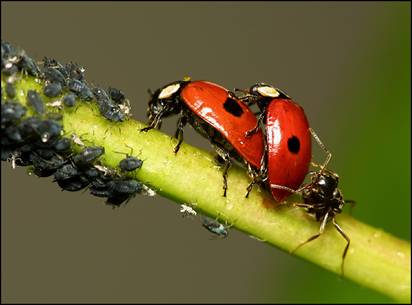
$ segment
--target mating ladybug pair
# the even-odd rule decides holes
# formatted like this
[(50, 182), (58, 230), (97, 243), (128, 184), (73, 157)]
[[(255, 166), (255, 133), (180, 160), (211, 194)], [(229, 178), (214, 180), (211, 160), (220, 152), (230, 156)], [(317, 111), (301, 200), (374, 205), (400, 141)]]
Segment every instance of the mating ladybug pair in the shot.
[[(186, 79), (168, 84), (155, 91), (151, 96), (148, 109), (149, 125), (140, 131), (147, 131), (154, 128), (160, 129), (163, 118), (173, 115), (179, 115), (175, 137), (179, 140), (173, 151), (177, 153), (183, 140), (183, 128), (188, 122), (197, 131), (208, 139), (224, 162), (223, 169), (223, 197), (227, 194), (227, 173), (232, 161), (236, 160), (246, 165), (248, 173), (252, 180), (247, 189), (246, 198), (256, 183), (267, 186), (276, 200), (281, 201), (293, 192), (302, 195), (303, 202), (294, 205), (306, 208), (307, 212), (314, 215), (321, 224), (319, 232), (298, 246), (295, 250), (318, 237), (323, 233), (326, 223), (331, 219), (335, 227), (348, 243), (343, 251), (342, 270), (343, 274), (343, 263), (351, 241), (335, 220), (335, 215), (341, 212), (345, 202), (338, 187), (338, 175), (326, 169), (331, 155), (310, 127), (303, 109), (288, 96), (279, 90), (263, 83), (259, 83), (246, 90), (235, 89), (243, 94), (238, 97), (235, 93), (211, 82)], [(320, 170), (310, 173), (312, 181), (300, 187), (308, 172), (311, 161), (311, 135), (328, 155), (323, 165), (315, 165)], [(256, 103), (260, 110), (257, 116), (247, 107)]]

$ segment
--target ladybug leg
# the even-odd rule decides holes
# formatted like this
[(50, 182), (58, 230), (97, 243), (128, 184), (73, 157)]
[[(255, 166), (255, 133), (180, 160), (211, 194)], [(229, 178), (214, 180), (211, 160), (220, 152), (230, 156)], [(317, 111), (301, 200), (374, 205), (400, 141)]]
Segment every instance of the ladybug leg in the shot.
[(347, 242), (347, 243), (344, 250), (342, 256), (341, 271), (341, 275), (343, 278), (344, 272), (344, 264), (345, 258), (347, 254), (350, 244), (350, 239), (346, 234), (342, 228), (336, 223), (335, 218), (334, 216), (332, 219), (333, 224), (338, 231), (343, 237)]
[(185, 126), (187, 123), (187, 118), (185, 115), (181, 115), (179, 119), (178, 118), (177, 129), (175, 133), (175, 138), (178, 139), (178, 144), (175, 146), (174, 151), (175, 154), (179, 151), (181, 143), (183, 142), (183, 130)]
[(297, 246), (291, 253), (294, 253), (300, 248), (306, 244), (318, 238), (323, 233), (328, 219), (329, 213), (330, 212), (326, 213), (321, 224), (319, 231), (319, 233), (314, 235), (308, 239), (304, 242)]
[(252, 182), (248, 185), (247, 190), (245, 197), (248, 198), (249, 194), (253, 188), (253, 186), (259, 182), (263, 182), (267, 180), (267, 174), (266, 157), (267, 153), (266, 155), (267, 148), (265, 144), (264, 148), (264, 152), (261, 159), (260, 164), (259, 172), (257, 173), (256, 174), (256, 170), (252, 168), (250, 164), (247, 164), (248, 168), (248, 173), (252, 178)]
[(227, 190), (228, 186), (227, 185), (227, 181), (228, 171), (231, 165), (231, 158), (229, 153), (225, 150), (219, 147), (217, 147), (216, 150), (217, 154), (222, 158), (224, 162), (223, 167), (224, 165), (223, 174), (223, 187), (224, 191), (223, 196), (226, 197)]
[(245, 133), (245, 137), (250, 137), (258, 132), (260, 125), (263, 120), (265, 116), (265, 112), (260, 112), (262, 113), (259, 113), (257, 118), (257, 122), (254, 128), (249, 130)]
[(318, 136), (312, 128), (309, 128), (309, 130), (312, 136), (316, 141), (320, 147), (324, 150), (327, 155), (327, 156), (324, 162), (321, 166), (321, 169), (319, 174), (321, 174), (328, 164), (332, 156), (331, 152), (330, 152), (322, 142)]
[(149, 126), (148, 126), (144, 128), (140, 129), (140, 132), (146, 132), (150, 130), (155, 128), (156, 129), (160, 129), (161, 123), (162, 123), (162, 119), (161, 119), (165, 111), (161, 111), (157, 113), (154, 118), (150, 121)]

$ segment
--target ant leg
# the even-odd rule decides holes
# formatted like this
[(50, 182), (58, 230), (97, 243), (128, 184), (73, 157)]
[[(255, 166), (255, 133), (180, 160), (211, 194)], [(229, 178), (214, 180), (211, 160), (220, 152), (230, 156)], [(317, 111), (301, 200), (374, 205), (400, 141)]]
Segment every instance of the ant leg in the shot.
[(294, 253), (300, 248), (311, 241), (315, 240), (316, 239), (323, 233), (328, 219), (328, 214), (330, 213), (326, 213), (320, 227), (319, 232), (319, 233), (311, 237), (304, 242), (297, 246), (291, 253)]
[(332, 218), (332, 220), (333, 224), (338, 231), (343, 237), (347, 242), (347, 243), (343, 252), (342, 258), (341, 269), (341, 277), (343, 277), (344, 273), (344, 264), (345, 258), (347, 254), (350, 244), (350, 239), (346, 234), (342, 228), (336, 223), (335, 218)]
[(184, 128), (187, 123), (187, 117), (183, 115), (182, 114), (178, 120), (176, 133), (175, 131), (175, 138), (178, 139), (178, 144), (175, 146), (174, 151), (175, 154), (179, 151), (181, 143), (183, 142), (183, 130)]
[(345, 204), (346, 203), (352, 204), (350, 205), (349, 214), (352, 215), (352, 211), (353, 209), (356, 205), (356, 201), (352, 200), (344, 200)]
[(321, 174), (328, 164), (330, 160), (332, 155), (331, 153), (322, 142), (318, 136), (312, 128), (309, 128), (309, 132), (310, 131), (312, 136), (316, 141), (318, 144), (324, 151), (327, 155), (327, 156), (323, 164), (321, 165), (321, 169), (320, 174)]
[(300, 194), (300, 189), (296, 190), (290, 188), (285, 186), (274, 184), (270, 184), (271, 189), (272, 188), (275, 188), (281, 190), (285, 190), (291, 192), (291, 193)]

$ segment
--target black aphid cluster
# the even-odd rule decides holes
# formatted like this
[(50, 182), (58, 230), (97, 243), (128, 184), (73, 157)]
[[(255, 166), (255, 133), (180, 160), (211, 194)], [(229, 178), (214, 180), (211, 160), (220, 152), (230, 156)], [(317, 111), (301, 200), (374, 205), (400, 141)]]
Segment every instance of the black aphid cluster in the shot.
[(90, 101), (96, 98), (102, 115), (111, 121), (122, 121), (127, 118), (130, 112), (130, 106), (124, 95), (120, 90), (109, 88), (107, 93), (102, 89), (96, 88), (90, 89), (84, 78), (84, 68), (72, 63), (64, 65), (53, 59), (45, 58), (43, 66), (39, 67), (34, 60), (27, 56), (24, 51), (18, 49), (6, 42), (2, 41), (1, 46), (1, 65), (2, 77), (6, 83), (1, 89), (1, 160), (11, 162), (13, 169), (17, 166), (31, 166), (31, 172), (40, 177), (46, 177), (53, 176), (54, 180), (64, 191), (77, 191), (88, 187), (92, 195), (107, 198), (107, 203), (114, 206), (118, 206), (127, 201), (137, 193), (143, 193), (150, 194), (147, 187), (138, 181), (125, 176), (125, 172), (139, 169), (142, 165), (142, 160), (129, 156), (120, 162), (118, 171), (104, 167), (99, 163), (99, 159), (104, 153), (104, 147), (84, 147), (80, 153), (74, 154), (71, 148), (74, 144), (73, 140), (62, 136), (62, 115), (56, 111), (49, 112), (39, 92), (30, 89), (26, 95), (27, 105), (31, 110), (32, 116), (28, 116), (29, 110), (15, 100), (16, 92), (14, 85), (15, 81), (24, 74), (29, 74), (42, 80), (44, 84), (43, 91), (45, 96), (52, 98), (65, 94), (63, 98), (57, 99), (53, 102), (57, 107), (73, 107), (78, 99)]

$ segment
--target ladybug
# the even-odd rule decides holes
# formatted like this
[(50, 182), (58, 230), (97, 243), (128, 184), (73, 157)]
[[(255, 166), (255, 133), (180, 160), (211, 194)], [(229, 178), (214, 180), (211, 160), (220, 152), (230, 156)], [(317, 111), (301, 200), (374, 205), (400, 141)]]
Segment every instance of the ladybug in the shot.
[[(266, 168), (261, 170), (261, 175), (266, 176), (261, 180), (268, 180), (269, 184), (281, 185), (296, 190), (302, 183), (305, 177), (308, 172), (311, 159), (311, 130), (303, 108), (292, 100), (289, 96), (279, 90), (269, 85), (262, 83), (254, 84), (248, 91), (242, 91), (247, 94), (240, 98), (250, 105), (256, 103), (260, 110), (257, 120), (258, 124), (246, 133), (247, 138), (260, 130), (260, 122), (264, 121), (266, 137)], [(271, 192), (273, 196), (277, 201), (281, 201), (291, 193), (285, 189), (271, 188)]]
[(306, 244), (318, 238), (324, 231), (326, 224), (331, 221), (336, 229), (347, 242), (342, 255), (341, 270), (341, 275), (344, 275), (344, 263), (350, 244), (350, 239), (341, 227), (337, 223), (335, 219), (336, 215), (341, 213), (344, 205), (348, 203), (355, 205), (355, 200), (344, 200), (341, 190), (338, 188), (339, 176), (335, 173), (320, 166), (322, 168), (318, 171), (309, 173), (311, 177), (311, 181), (297, 190), (278, 185), (271, 185), (271, 187), (281, 190), (285, 190), (302, 195), (303, 203), (294, 203), (295, 206), (305, 208), (307, 213), (313, 215), (317, 221), (321, 223), (320, 228), (318, 233), (309, 238), (304, 242), (297, 246), (292, 252), (293, 253)]
[[(227, 188), (227, 173), (233, 159), (246, 164), (250, 176), (255, 179), (264, 156), (264, 141), (262, 131), (258, 130), (251, 136), (245, 137), (246, 132), (254, 127), (258, 122), (253, 112), (230, 91), (217, 84), (207, 81), (192, 81), (188, 78), (173, 82), (155, 91), (151, 96), (148, 108), (149, 126), (140, 130), (147, 131), (154, 128), (160, 129), (163, 118), (173, 115), (179, 115), (175, 137), (179, 140), (173, 151), (177, 153), (183, 140), (183, 128), (188, 122), (198, 132), (209, 139), (218, 154), (224, 160), (224, 168), (223, 173), (224, 183), (223, 188), (225, 197)], [(246, 197), (250, 191), (249, 186)]]

